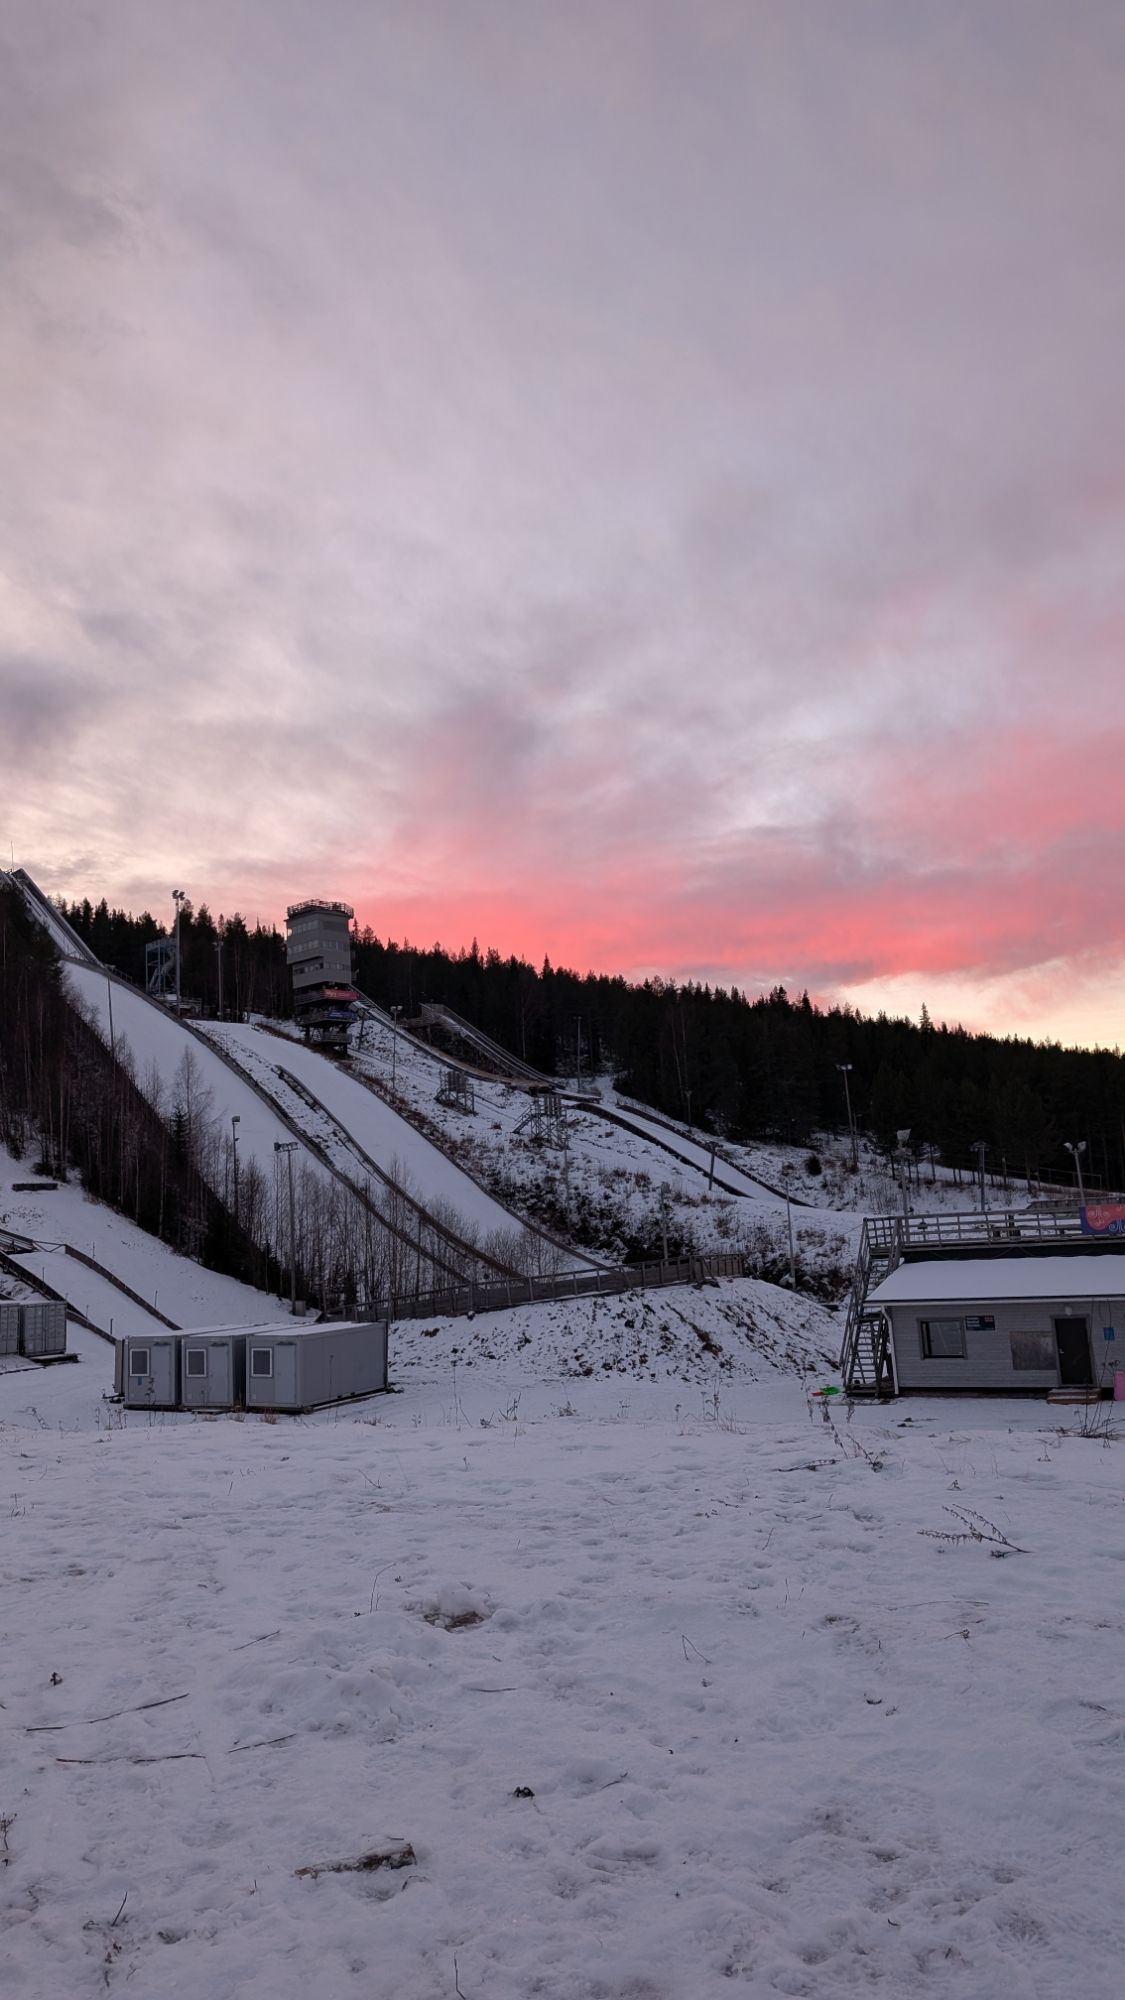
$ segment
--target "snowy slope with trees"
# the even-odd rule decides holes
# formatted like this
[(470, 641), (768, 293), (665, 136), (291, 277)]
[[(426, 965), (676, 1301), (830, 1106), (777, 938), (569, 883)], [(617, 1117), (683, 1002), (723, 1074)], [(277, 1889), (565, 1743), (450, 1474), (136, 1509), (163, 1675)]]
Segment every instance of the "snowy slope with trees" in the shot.
[(67, 1255), (65, 1245), (91, 1260), (180, 1327), (260, 1321), (285, 1313), (283, 1305), (263, 1292), (183, 1256), (100, 1201), (94, 1200), (72, 1183), (36, 1192), (14, 1191), (12, 1182), (28, 1180), (27, 1167), (0, 1147), (0, 1249), (14, 1237), (35, 1245), (31, 1251), (8, 1252), (20, 1267), (41, 1277), (106, 1334), (153, 1330), (159, 1323), (79, 1260)]

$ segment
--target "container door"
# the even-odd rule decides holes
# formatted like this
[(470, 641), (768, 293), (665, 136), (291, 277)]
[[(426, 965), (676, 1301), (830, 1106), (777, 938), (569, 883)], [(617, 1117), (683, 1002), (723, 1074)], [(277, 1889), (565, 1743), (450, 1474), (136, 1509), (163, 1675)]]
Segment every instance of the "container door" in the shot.
[(168, 1341), (152, 1343), (153, 1400), (162, 1405), (172, 1405), (176, 1402), (175, 1364), (175, 1347)]
[(231, 1374), (231, 1346), (229, 1342), (212, 1344), (209, 1351), (209, 1386), (207, 1400), (212, 1406), (223, 1408), (229, 1407), (233, 1400)]
[(182, 1354), (182, 1399), (185, 1405), (194, 1406), (205, 1405), (209, 1400), (209, 1356), (207, 1347), (203, 1343), (184, 1340)]
[(21, 1316), (20, 1305), (0, 1303), (0, 1356), (15, 1356), (19, 1351), (19, 1343)]
[(256, 1341), (251, 1337), (247, 1343), (247, 1367), (246, 1402), (248, 1407), (272, 1407), (275, 1401), (275, 1388), (274, 1373), (275, 1359), (273, 1342), (265, 1340)]
[(277, 1341), (274, 1350), (274, 1401), (278, 1407), (295, 1407), (299, 1401), (297, 1383), (297, 1347), (294, 1341)]
[(1092, 1385), (1093, 1379), (1090, 1350), (1089, 1323), (1086, 1317), (1069, 1316), (1053, 1320), (1058, 1354), (1061, 1385), (1080, 1387)]
[(126, 1342), (127, 1360), (125, 1390), (127, 1402), (133, 1405), (151, 1403), (154, 1399), (153, 1352), (151, 1341), (130, 1341)]

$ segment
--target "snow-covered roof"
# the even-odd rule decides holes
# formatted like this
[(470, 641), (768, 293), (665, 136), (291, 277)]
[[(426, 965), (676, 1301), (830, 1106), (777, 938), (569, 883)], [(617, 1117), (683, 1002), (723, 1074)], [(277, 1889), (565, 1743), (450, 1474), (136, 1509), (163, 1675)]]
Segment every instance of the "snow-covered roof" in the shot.
[(992, 1301), (1038, 1299), (1060, 1301), (1125, 1297), (1125, 1254), (1104, 1253), (1091, 1255), (1035, 1256), (926, 1261), (902, 1264), (868, 1294), (869, 1303), (882, 1304), (936, 1301)]

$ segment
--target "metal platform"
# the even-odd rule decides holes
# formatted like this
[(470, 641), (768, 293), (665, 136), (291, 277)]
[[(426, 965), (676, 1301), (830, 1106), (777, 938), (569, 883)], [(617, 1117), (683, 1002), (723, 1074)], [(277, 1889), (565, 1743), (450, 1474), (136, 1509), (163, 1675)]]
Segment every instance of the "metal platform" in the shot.
[[(848, 1395), (882, 1397), (897, 1393), (886, 1320), (881, 1310), (867, 1306), (871, 1292), (901, 1263), (972, 1257), (1031, 1256), (1065, 1253), (1121, 1255), (1125, 1245), (1121, 1238), (1095, 1238), (1084, 1232), (1079, 1212), (1025, 1209), (871, 1217), (864, 1222), (850, 1296), (840, 1362), (843, 1387)], [(1098, 1196), (1103, 1201), (1120, 1197)]]

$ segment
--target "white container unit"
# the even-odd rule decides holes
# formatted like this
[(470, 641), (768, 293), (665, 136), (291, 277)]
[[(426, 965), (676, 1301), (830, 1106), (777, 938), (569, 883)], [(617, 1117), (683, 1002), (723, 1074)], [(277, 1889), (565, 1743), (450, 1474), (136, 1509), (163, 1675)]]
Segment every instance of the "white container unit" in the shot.
[(174, 1408), (178, 1406), (180, 1386), (180, 1334), (169, 1333), (155, 1338), (147, 1335), (126, 1337), (121, 1343), (123, 1354), (122, 1391), (125, 1406), (133, 1408)]
[(180, 1340), (180, 1399), (183, 1408), (225, 1410), (242, 1407), (244, 1401), (246, 1350), (248, 1334), (246, 1330), (209, 1330), (183, 1331)]
[(15, 1357), (20, 1353), (21, 1308), (19, 1304), (8, 1302), (0, 1302), (0, 1357)]
[(64, 1300), (43, 1300), (26, 1303), (22, 1307), (21, 1351), (28, 1357), (45, 1358), (66, 1353), (66, 1305)]
[(21, 1355), (36, 1359), (45, 1359), (66, 1353), (66, 1306), (63, 1300), (37, 1300), (25, 1303), (9, 1302), (0, 1303), (0, 1355), (10, 1356)]
[(247, 1339), (245, 1396), (247, 1409), (298, 1412), (384, 1390), (388, 1388), (388, 1324), (385, 1320), (348, 1323), (327, 1323), (299, 1329), (274, 1327), (252, 1333)]

